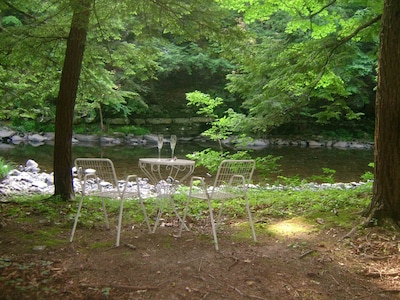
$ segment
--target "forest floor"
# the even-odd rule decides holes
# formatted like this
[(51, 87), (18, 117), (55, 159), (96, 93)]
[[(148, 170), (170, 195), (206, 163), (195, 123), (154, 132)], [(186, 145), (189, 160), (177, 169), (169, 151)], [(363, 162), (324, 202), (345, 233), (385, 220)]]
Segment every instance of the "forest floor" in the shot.
[(400, 236), (397, 232), (375, 227), (359, 230), (351, 238), (341, 239), (347, 233), (344, 229), (327, 227), (318, 222), (306, 225), (300, 217), (289, 220), (271, 219), (267, 225), (282, 229), (275, 234), (265, 234), (262, 229), (265, 224), (257, 224), (258, 242), (254, 243), (251, 238), (243, 234), (243, 226), (237, 226), (237, 220), (233, 223), (226, 222), (219, 233), (220, 251), (215, 250), (209, 228), (206, 224), (192, 224), (192, 231), (184, 232), (180, 238), (175, 237), (178, 228), (174, 220), (164, 224), (153, 234), (149, 234), (144, 227), (125, 224), (121, 239), (121, 246), (114, 248), (115, 230), (105, 230), (102, 220), (92, 226), (78, 226), (74, 242), (69, 244), (70, 223), (49, 222), (44, 215), (28, 211), (24, 212), (25, 218), (12, 217), (11, 211), (21, 209), (16, 203), (1, 203), (0, 220), (0, 299), (7, 299), (315, 299), (400, 299)]

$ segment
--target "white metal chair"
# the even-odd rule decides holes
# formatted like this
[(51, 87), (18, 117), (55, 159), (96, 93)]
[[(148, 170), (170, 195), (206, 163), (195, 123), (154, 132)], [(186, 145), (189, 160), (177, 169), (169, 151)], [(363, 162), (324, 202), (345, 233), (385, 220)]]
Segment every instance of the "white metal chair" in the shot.
[[(214, 182), (213, 186), (207, 186), (204, 178), (195, 176), (192, 177), (190, 183), (190, 188), (187, 203), (184, 212), (182, 226), (181, 224), (179, 235), (181, 235), (191, 198), (206, 200), (208, 203), (210, 218), (216, 251), (219, 250), (217, 235), (217, 229), (223, 209), (224, 201), (228, 199), (240, 198), (244, 199), (249, 221), (251, 228), (254, 241), (257, 241), (247, 196), (247, 189), (255, 169), (255, 160), (225, 160), (220, 163)], [(218, 200), (221, 204), (216, 222), (215, 222), (212, 205), (212, 200)], [(200, 181), (200, 187), (196, 187), (196, 181)]]
[(120, 238), (122, 222), (123, 205), (124, 199), (139, 199), (139, 200), (147, 226), (150, 232), (151, 230), (143, 201), (142, 201), (138, 179), (137, 175), (128, 175), (125, 181), (118, 181), (112, 160), (105, 158), (77, 158), (75, 161), (76, 174), (81, 184), (81, 196), (76, 215), (70, 238), (71, 243), (73, 240), (84, 198), (87, 196), (99, 196), (102, 200), (102, 206), (107, 228), (109, 230), (109, 223), (105, 205), (104, 198), (111, 198), (118, 199), (120, 203), (116, 243), (117, 248), (120, 243)]

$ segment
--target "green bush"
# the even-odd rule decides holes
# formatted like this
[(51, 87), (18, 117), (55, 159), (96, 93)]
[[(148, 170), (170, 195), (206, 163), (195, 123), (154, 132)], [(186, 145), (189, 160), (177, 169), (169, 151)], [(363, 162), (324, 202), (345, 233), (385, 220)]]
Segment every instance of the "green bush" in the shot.
[[(218, 151), (208, 148), (201, 151), (198, 151), (191, 154), (187, 154), (188, 158), (196, 161), (196, 166), (202, 166), (206, 168), (212, 173), (216, 173), (219, 165), (223, 160), (228, 159), (252, 159), (252, 158), (248, 151), (238, 151), (234, 153)], [(278, 172), (278, 166), (277, 161), (282, 157), (275, 157), (271, 155), (267, 155), (267, 156), (255, 158), (256, 164), (256, 169), (261, 175), (265, 177), (269, 174)]]
[(0, 180), (4, 179), (7, 175), (14, 167), (15, 166), (11, 163), (7, 163), (4, 159), (0, 157)]

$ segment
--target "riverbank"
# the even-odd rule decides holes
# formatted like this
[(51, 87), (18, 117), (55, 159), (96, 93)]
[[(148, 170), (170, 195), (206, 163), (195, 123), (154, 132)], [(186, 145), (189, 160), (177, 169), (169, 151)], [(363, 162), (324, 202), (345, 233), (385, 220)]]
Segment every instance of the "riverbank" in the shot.
[[(249, 149), (258, 150), (266, 148), (270, 146), (291, 146), (298, 147), (321, 148), (356, 149), (373, 149), (373, 141), (363, 141), (359, 140), (347, 141), (328, 139), (322, 137), (306, 138), (279, 138), (275, 137), (259, 139), (240, 138), (233, 136), (222, 141), (222, 144), (229, 148), (242, 149)], [(157, 134), (151, 134), (141, 135), (125, 134), (120, 132), (116, 132), (108, 135), (84, 134), (73, 134), (72, 143), (77, 144), (121, 145), (138, 146), (143, 146), (157, 144)], [(45, 144), (52, 144), (54, 141), (54, 132), (42, 133), (21, 133), (3, 126), (0, 130), (0, 139), (2, 144), (9, 144), (18, 145), (22, 143), (28, 143), (34, 146), (39, 146)], [(204, 136), (196, 136), (194, 137), (178, 137), (178, 141), (206, 143), (211, 141)], [(165, 136), (165, 142), (169, 143), (169, 137)]]
[[(50, 195), (54, 193), (54, 186), (53, 173), (42, 172), (39, 165), (36, 161), (29, 159), (24, 166), (21, 165), (10, 171), (8, 175), (0, 183), (0, 196), (7, 197), (17, 195), (42, 194)], [(351, 182), (345, 183), (341, 182), (335, 183), (327, 183), (305, 182), (299, 185), (288, 185), (263, 183), (253, 184), (248, 187), (255, 190), (260, 189), (281, 191), (318, 190), (336, 189), (345, 190), (359, 187), (367, 183), (366, 182)], [(156, 196), (154, 195), (155, 187), (149, 183), (147, 178), (140, 178), (139, 183), (142, 197), (146, 198)], [(74, 178), (73, 185), (76, 192), (81, 191), (81, 184), (77, 178)], [(133, 189), (137, 188), (135, 185)]]

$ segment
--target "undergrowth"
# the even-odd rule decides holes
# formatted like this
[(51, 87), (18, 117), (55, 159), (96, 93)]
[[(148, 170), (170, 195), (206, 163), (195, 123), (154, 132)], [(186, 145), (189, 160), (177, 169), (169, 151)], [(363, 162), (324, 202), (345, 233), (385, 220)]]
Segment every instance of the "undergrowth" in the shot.
[[(273, 190), (260, 187), (249, 189), (248, 193), (249, 201), (255, 222), (259, 224), (268, 223), (275, 219), (288, 219), (300, 216), (312, 220), (323, 218), (330, 221), (335, 225), (350, 227), (356, 216), (361, 216), (361, 212), (366, 208), (370, 201), (371, 191), (371, 184), (367, 183), (359, 187), (351, 189), (328, 189), (314, 190), (305, 188), (297, 190)], [(0, 218), (4, 220), (14, 220), (19, 223), (28, 222), (36, 222), (38, 218), (43, 222), (56, 228), (61, 231), (71, 228), (76, 214), (77, 202), (66, 202), (59, 200), (50, 200), (41, 195), (19, 196), (13, 197), (1, 203), (1, 211)], [(78, 224), (80, 228), (89, 228), (96, 225), (103, 226), (104, 217), (100, 198), (89, 197), (84, 201)], [(123, 224), (143, 224), (144, 220), (141, 209), (137, 200), (124, 200)], [(246, 212), (243, 199), (234, 199), (225, 202), (223, 213), (225, 218), (231, 219), (232, 221), (246, 219)], [(201, 220), (208, 217), (208, 209), (206, 201), (192, 199), (189, 206), (188, 214), (192, 220)], [(105, 199), (106, 207), (111, 226), (117, 222), (119, 210), (119, 200)], [(183, 187), (175, 196), (175, 201), (178, 211), (182, 212), (187, 200), (187, 187)], [(144, 200), (148, 215), (152, 216), (156, 214), (155, 209), (156, 199), (150, 198)], [(171, 208), (166, 204), (164, 212), (165, 216), (175, 216)], [(49, 235), (37, 233), (43, 238), (44, 244), (48, 239)], [(219, 208), (220, 203), (213, 203), (215, 209)]]

